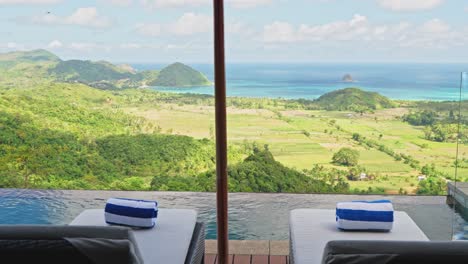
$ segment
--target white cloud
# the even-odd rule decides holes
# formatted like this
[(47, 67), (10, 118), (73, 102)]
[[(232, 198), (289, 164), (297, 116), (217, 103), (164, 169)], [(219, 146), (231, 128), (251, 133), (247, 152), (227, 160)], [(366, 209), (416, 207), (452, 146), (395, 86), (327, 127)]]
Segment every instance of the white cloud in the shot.
[(152, 23), (148, 24), (142, 23), (136, 25), (136, 32), (142, 35), (155, 37), (153, 36), (159, 36), (161, 33), (161, 26), (160, 24)]
[(58, 16), (51, 14), (45, 14), (47, 15), (33, 17), (32, 22), (34, 23), (54, 25), (76, 25), (85, 27), (104, 28), (111, 26), (112, 22), (108, 17), (102, 16), (100, 15), (95, 7), (85, 7), (83, 8), (78, 8), (75, 12), (68, 16)]
[(294, 42), (300, 39), (298, 33), (292, 25), (286, 22), (284, 22), (276, 21), (271, 24), (264, 27), (263, 38), (264, 41), (268, 43), (274, 43), (272, 42), (283, 43)]
[(253, 8), (259, 6), (266, 5), (272, 3), (272, 0), (227, 0), (226, 3), (230, 4), (232, 7), (241, 9), (246, 8)]
[(454, 29), (450, 27), (447, 23), (439, 19), (431, 19), (418, 27), (412, 28), (407, 33), (405, 39), (400, 41), (400, 46), (405, 47), (422, 49), (423, 48), (427, 48), (448, 49), (446, 48), (462, 45), (468, 45), (468, 34), (467, 30), (459, 29)]
[[(192, 49), (193, 50), (197, 49), (199, 48), (192, 46), (195, 44), (191, 42), (185, 42), (187, 43), (168, 44), (163, 47), (166, 51), (169, 50), (179, 50), (188, 51)], [(207, 46), (204, 47), (208, 48)]]
[(201, 14), (189, 13), (185, 13), (174, 23), (169, 25), (167, 30), (174, 34), (179, 35), (190, 35), (194, 34), (212, 32), (213, 24), (213, 20), (211, 16)]
[(279, 48), (281, 43), (285, 46), (293, 44), (297, 47), (306, 47), (310, 44), (317, 46), (338, 48), (361, 47), (374, 48), (380, 50), (396, 50), (399, 48), (410, 48), (423, 49), (427, 48), (446, 49), (457, 46), (464, 45), (468, 45), (468, 29), (459, 28), (455, 29), (441, 19), (435, 18), (418, 25), (408, 23), (403, 21), (391, 24), (373, 24), (367, 17), (360, 15), (354, 15), (353, 18), (347, 21), (338, 21), (324, 24), (312, 25), (303, 24), (301, 25), (293, 25), (289, 23), (277, 21), (265, 26), (263, 30), (263, 41), (267, 48), (275, 47)]
[[(152, 9), (163, 8), (177, 8), (191, 6), (207, 6), (212, 5), (212, 0), (142, 0), (143, 5), (148, 8)], [(270, 4), (274, 0), (226, 0), (226, 4), (231, 6), (235, 8), (245, 9), (246, 8), (253, 8), (259, 6)], [(124, 0), (119, 0), (122, 1)]]
[(110, 19), (106, 17), (100, 16), (96, 8), (94, 7), (88, 7), (84, 8), (79, 8), (70, 16), (66, 18), (66, 23), (71, 24), (80, 25), (80, 26), (103, 27), (107, 27), (111, 25)]
[(243, 37), (250, 38), (255, 34), (256, 34), (256, 30), (251, 26), (241, 21), (238, 21), (234, 20), (232, 21), (228, 21), (225, 26), (225, 30), (228, 36), (229, 35), (234, 35), (232, 34), (242, 35)]
[(313, 40), (332, 39), (346, 40), (354, 38), (354, 37), (368, 33), (370, 29), (369, 24), (367, 17), (357, 14), (356, 13), (351, 20), (347, 21), (339, 21), (321, 25), (310, 26), (304, 24), (299, 27), (299, 34), (305, 39), (309, 38)]
[(213, 21), (212, 16), (201, 14), (197, 14), (190, 12), (185, 13), (175, 21), (171, 23), (164, 24), (152, 23), (141, 23), (136, 25), (135, 30), (138, 34), (142, 35), (155, 37), (165, 33), (173, 35), (191, 35), (203, 33), (207, 33), (212, 32), (212, 27)]
[[(213, 33), (213, 16), (189, 12), (184, 14), (174, 21), (169, 23), (162, 24), (158, 23), (140, 23), (135, 25), (135, 32), (141, 35), (146, 36), (155, 37), (165, 35), (172, 35), (185, 36), (198, 34)], [(232, 20), (225, 23), (225, 30), (228, 35), (241, 35), (245, 37), (251, 36), (256, 33), (253, 28), (241, 21)]]
[(50, 42), (47, 46), (47, 47), (51, 49), (55, 49), (63, 47), (63, 43), (57, 40), (54, 40)]
[(143, 47), (143, 45), (136, 43), (123, 43), (119, 45), (120, 48), (125, 49), (139, 49)]
[(18, 47), (18, 44), (14, 42), (8, 42), (6, 45), (6, 47), (10, 49), (14, 49)]
[(133, 0), (98, 0), (101, 2), (114, 5), (123, 7), (130, 6), (133, 2)]
[(0, 0), (0, 5), (5, 4), (5, 5), (24, 4), (55, 4), (63, 1), (61, 0)]
[[(308, 41), (333, 40), (348, 40), (367, 34), (371, 31), (367, 17), (357, 14), (349, 21), (338, 21), (320, 25), (312, 25), (302, 24), (297, 29), (291, 24), (284, 22), (279, 22), (277, 21), (264, 27), (263, 40), (270, 43), (279, 42), (293, 42), (310, 40)], [(385, 27), (375, 28), (376, 33), (380, 34), (384, 31), (389, 30)]]
[(8, 42), (6, 43), (0, 43), (0, 50), (10, 51), (21, 50), (25, 50), (25, 45), (20, 43), (14, 42)]
[(379, 4), (384, 8), (396, 11), (408, 11), (425, 10), (432, 9), (438, 6), (444, 2), (444, 0), (379, 0)]
[(81, 51), (90, 50), (97, 48), (97, 45), (94, 43), (86, 43), (74, 42), (69, 45), (68, 48)]
[(91, 52), (102, 51), (109, 52), (113, 49), (113, 45), (102, 44), (90, 42), (72, 42), (72, 43), (66, 46), (66, 48), (72, 50), (80, 52)]
[(436, 18), (428, 21), (423, 24), (421, 29), (422, 29), (423, 32), (430, 33), (442, 33), (447, 32), (450, 30), (450, 26), (445, 22), (441, 20)]
[(131, 42), (127, 42), (125, 43), (121, 43), (114, 46), (111, 48), (117, 48), (123, 50), (138, 50), (145, 49), (149, 50), (154, 49), (159, 50), (165, 48), (165, 45), (161, 43), (157, 44), (155, 43), (139, 43)]
[(152, 9), (159, 8), (174, 8), (188, 6), (194, 6), (207, 5), (211, 3), (211, 1), (209, 0), (142, 0), (143, 5), (147, 7)]

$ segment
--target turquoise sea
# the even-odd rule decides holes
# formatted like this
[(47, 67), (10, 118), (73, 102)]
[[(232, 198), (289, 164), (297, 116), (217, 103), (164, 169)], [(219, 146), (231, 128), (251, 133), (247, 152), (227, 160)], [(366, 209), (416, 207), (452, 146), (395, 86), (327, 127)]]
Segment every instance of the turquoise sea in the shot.
[[(468, 64), (353, 64), (349, 63), (337, 64), (306, 64), (276, 63), (274, 64), (227, 64), (227, 87), (229, 96), (281, 98), (296, 99), (300, 98), (309, 99), (314, 99), (327, 92), (338, 89), (350, 87), (359, 87), (365, 90), (378, 92), (393, 99), (414, 100), (458, 100), (461, 72), (468, 71)], [(213, 94), (213, 86), (204, 87), (172, 87), (168, 88), (153, 87), (157, 90), (172, 92), (204, 94)], [(196, 69), (206, 74), (209, 79), (213, 81), (213, 66), (208, 64), (188, 64)], [(160, 64), (135, 64), (134, 67), (139, 70), (148, 69), (160, 69), (166, 65)], [(356, 82), (350, 83), (343, 82), (342, 77), (346, 74), (350, 74)]]

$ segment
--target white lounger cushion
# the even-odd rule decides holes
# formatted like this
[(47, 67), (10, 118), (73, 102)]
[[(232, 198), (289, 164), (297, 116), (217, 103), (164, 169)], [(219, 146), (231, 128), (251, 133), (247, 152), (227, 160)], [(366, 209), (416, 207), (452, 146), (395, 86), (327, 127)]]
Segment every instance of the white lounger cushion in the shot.
[[(152, 229), (134, 230), (135, 239), (139, 250), (145, 264), (159, 263), (176, 264), (183, 264), (186, 258), (195, 227), (197, 218), (197, 212), (193, 210), (179, 209), (159, 209), (159, 212), (156, 226)], [(71, 222), (70, 225), (90, 226), (108, 226), (105, 222), (103, 209), (84, 210), (80, 215)]]
[(317, 209), (297, 209), (290, 212), (290, 221), (289, 219), (292, 252), (290, 254), (293, 259), (295, 264), (320, 264), (322, 259), (324, 248), (329, 241), (338, 240), (392, 240), (415, 241), (429, 241), (426, 236), (405, 212), (395, 212), (394, 216), (395, 218), (392, 232), (357, 232), (341, 231), (336, 228), (335, 210)]

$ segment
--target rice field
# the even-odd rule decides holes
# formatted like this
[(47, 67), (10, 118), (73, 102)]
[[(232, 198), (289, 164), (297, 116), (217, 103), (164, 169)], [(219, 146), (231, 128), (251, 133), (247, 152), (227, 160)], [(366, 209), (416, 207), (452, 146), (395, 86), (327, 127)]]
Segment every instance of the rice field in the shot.
[[(298, 169), (311, 169), (315, 164), (343, 169), (348, 168), (337, 166), (331, 163), (333, 154), (343, 147), (350, 147), (358, 150), (360, 154), (359, 165), (365, 167), (367, 171), (378, 176), (376, 180), (360, 181), (349, 181), (352, 189), (366, 190), (370, 187), (383, 189), (388, 193), (396, 193), (401, 192), (414, 193), (417, 185), (417, 177), (420, 172), (386, 154), (376, 149), (369, 148), (359, 145), (352, 138), (352, 133), (358, 133), (368, 138), (376, 140), (395, 151), (413, 156), (417, 160), (424, 164), (435, 163), (440, 170), (453, 175), (456, 147), (455, 143), (442, 143), (425, 140), (422, 128), (409, 125), (396, 118), (408, 112), (403, 108), (399, 108), (382, 110), (372, 114), (361, 115), (349, 112), (327, 111), (313, 111), (301, 110), (274, 112), (266, 109), (244, 109), (228, 108), (228, 137), (231, 144), (242, 144), (246, 142), (255, 142), (261, 146), (267, 144), (277, 160), (290, 167)], [(192, 136), (198, 138), (214, 138), (214, 108), (206, 106), (163, 104), (156, 107), (125, 108), (124, 111), (143, 117), (158, 124), (162, 132)], [(460, 153), (464, 158), (468, 157), (468, 146), (461, 146)], [(468, 169), (464, 168), (459, 170), (459, 175), (467, 175)]]

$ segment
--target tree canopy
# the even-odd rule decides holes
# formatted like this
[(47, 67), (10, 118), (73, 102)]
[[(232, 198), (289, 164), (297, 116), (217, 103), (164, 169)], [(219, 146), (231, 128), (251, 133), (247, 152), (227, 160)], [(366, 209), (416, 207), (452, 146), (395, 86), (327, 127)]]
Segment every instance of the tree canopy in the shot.
[(333, 155), (332, 159), (333, 163), (346, 166), (355, 166), (358, 164), (359, 158), (360, 155), (358, 151), (350, 148), (344, 147), (346, 148), (342, 148), (337, 152)]
[(343, 89), (334, 91), (325, 94), (319, 97), (316, 101), (316, 103), (325, 109), (329, 110), (333, 110), (346, 111), (344, 110), (359, 112), (367, 112), (379, 109), (386, 108), (390, 108), (396, 105), (388, 98), (377, 93), (365, 91), (358, 88), (347, 88)]
[[(335, 178), (342, 173), (335, 171), (329, 173), (321, 169), (315, 169), (306, 174), (286, 167), (274, 159), (274, 157), (268, 149), (260, 150), (256, 149), (253, 154), (249, 155), (243, 162), (228, 167), (229, 183), (229, 192), (270, 192), (293, 193), (332, 193), (337, 192), (346, 193), (349, 189), (349, 185), (341, 178)], [(189, 177), (179, 177), (157, 176), (153, 178), (151, 186), (155, 190), (190, 191), (215, 191), (215, 182), (216, 177), (214, 171), (200, 174), (197, 178)]]

